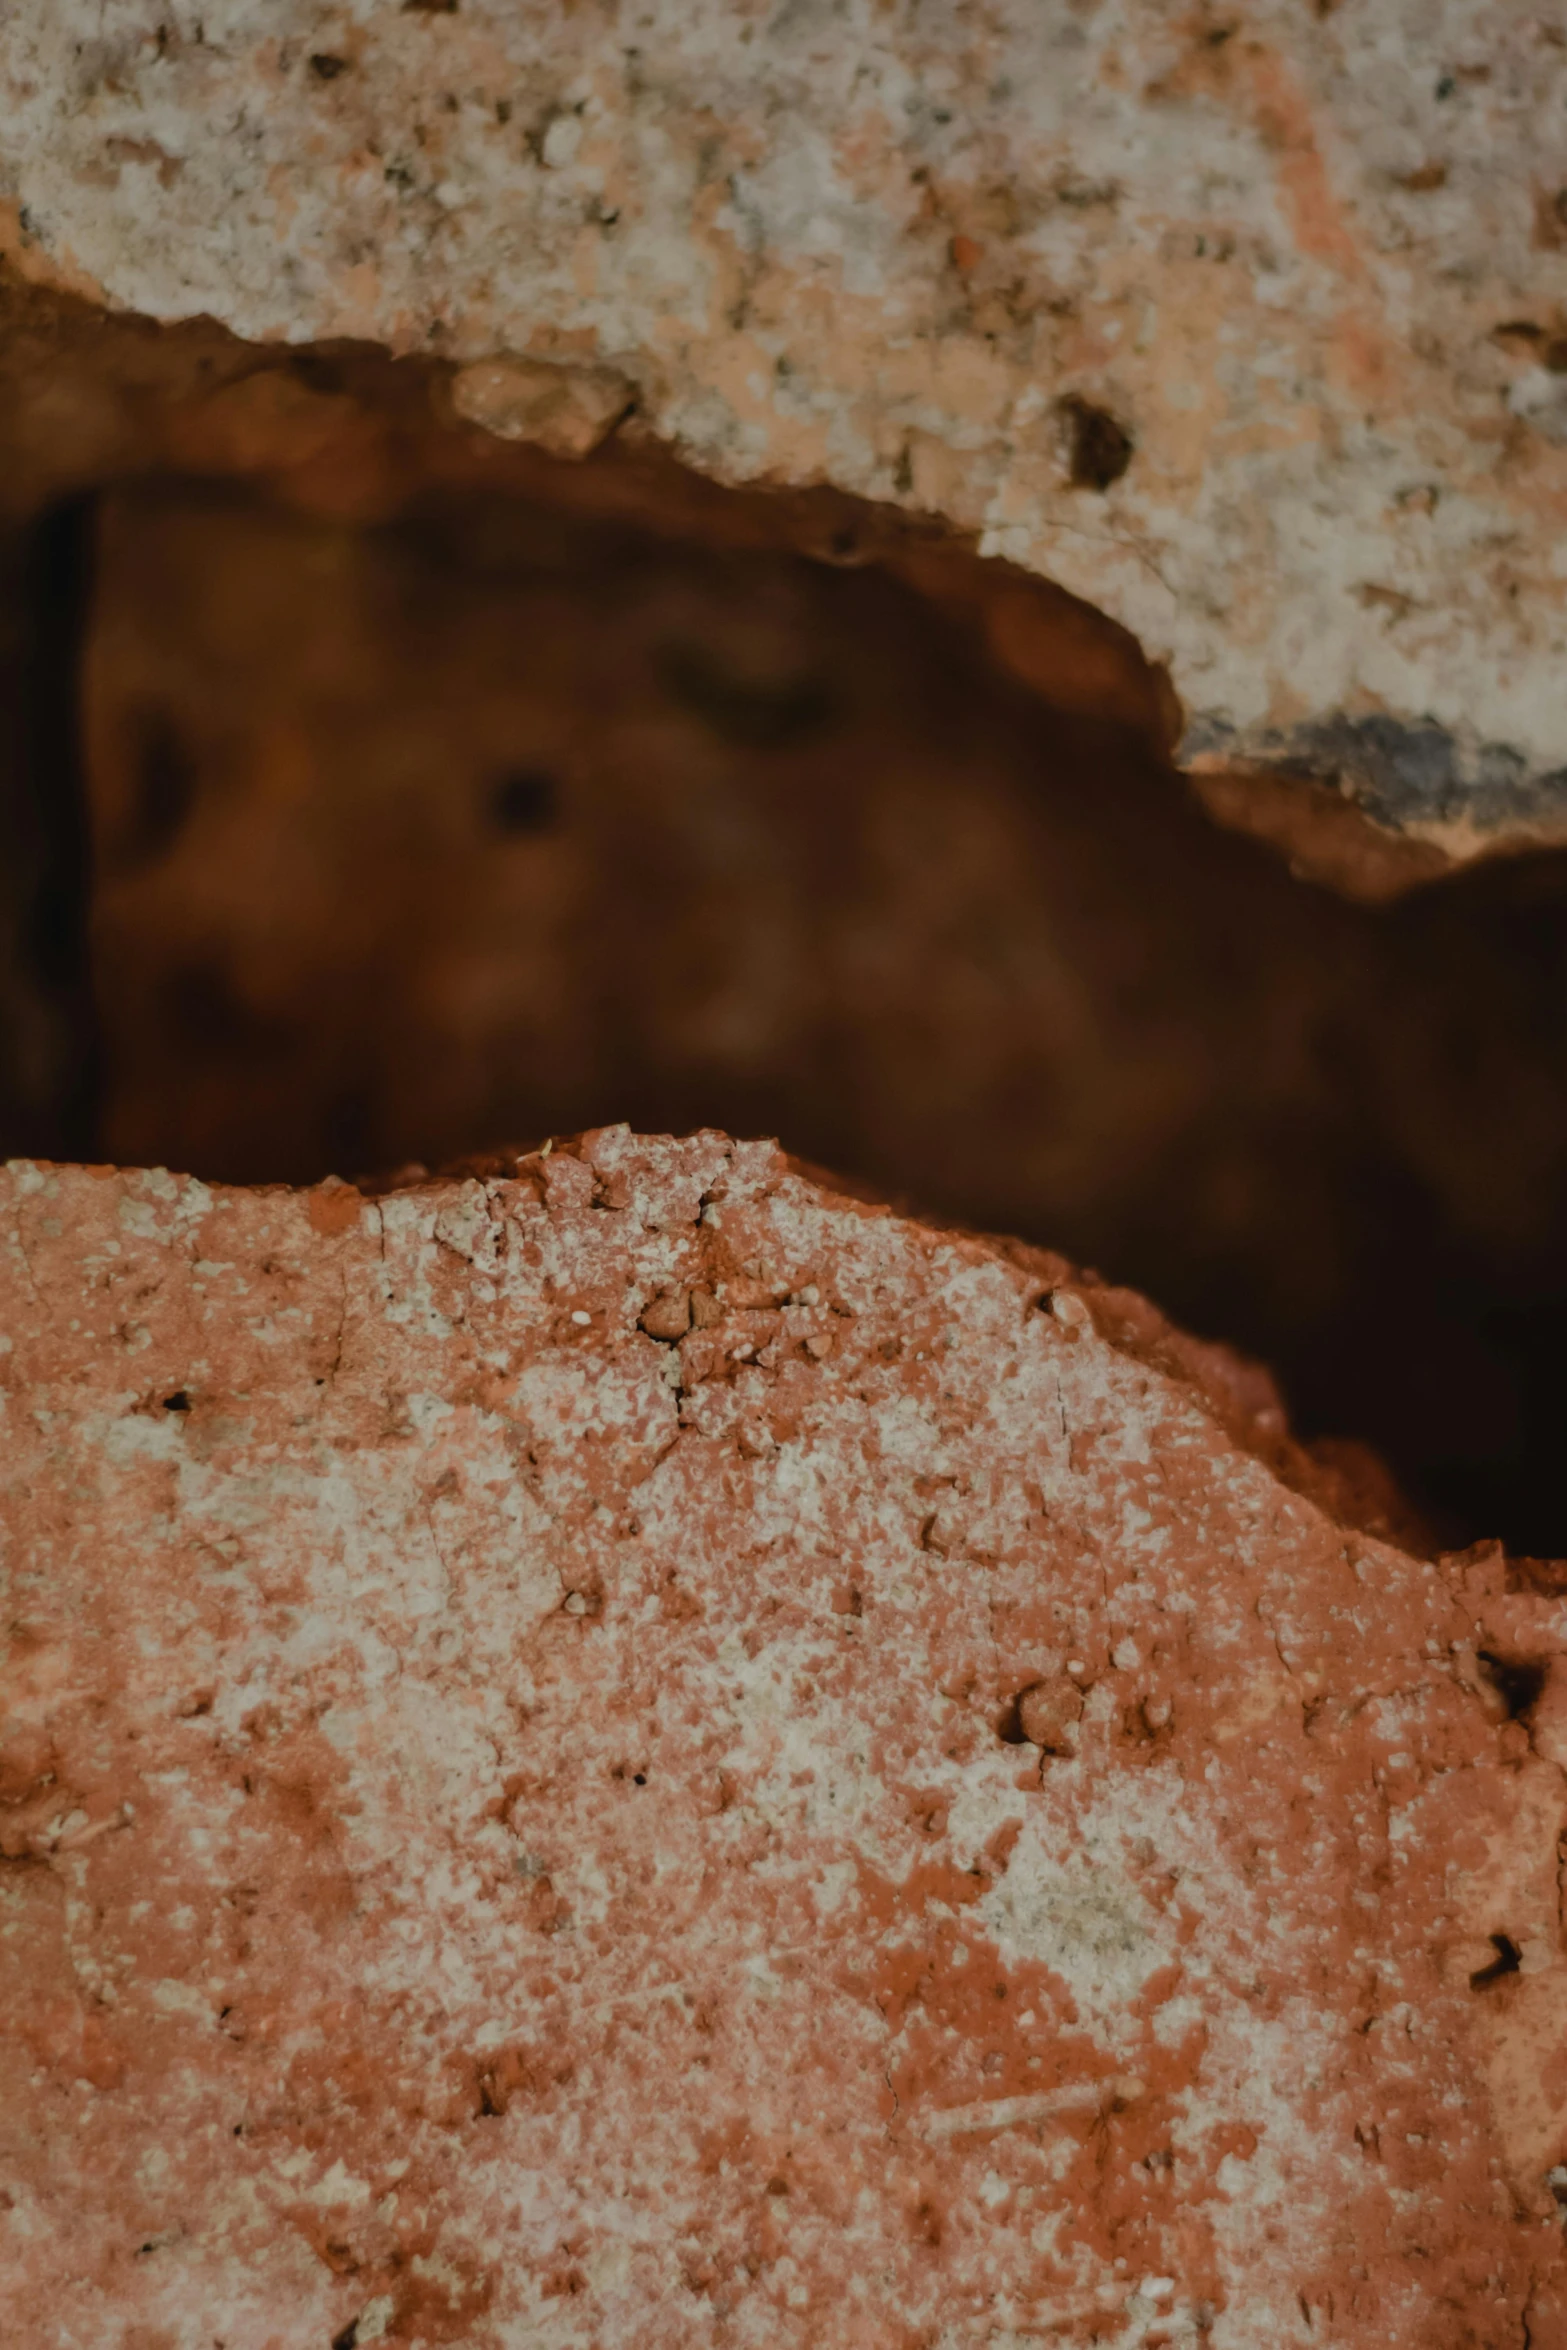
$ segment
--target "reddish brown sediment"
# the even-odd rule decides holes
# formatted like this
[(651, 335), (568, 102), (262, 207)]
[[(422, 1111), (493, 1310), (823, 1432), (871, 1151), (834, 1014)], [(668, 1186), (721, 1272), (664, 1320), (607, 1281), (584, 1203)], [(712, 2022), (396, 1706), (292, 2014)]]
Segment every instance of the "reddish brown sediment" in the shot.
[(1330, 1471), (1290, 1444), (1266, 1380), (1046, 1256), (922, 1226), (809, 1182), (769, 1146), (603, 1132), (499, 1172), (391, 1191), (231, 1192), (164, 1175), (16, 1166), (3, 1179), (4, 1637), (0, 1750), (0, 1996), (9, 2025), (0, 2124), (9, 2339), (21, 2349), (276, 2350), (340, 2341), (675, 2350), (675, 2345), (1318, 2344), (1423, 2350), (1562, 2338), (1556, 2166), (1567, 2149), (1567, 2020), (1557, 1878), (1567, 1744), (1556, 1729), (1567, 1602), (1490, 1551), (1428, 1561), (1336, 1517)]

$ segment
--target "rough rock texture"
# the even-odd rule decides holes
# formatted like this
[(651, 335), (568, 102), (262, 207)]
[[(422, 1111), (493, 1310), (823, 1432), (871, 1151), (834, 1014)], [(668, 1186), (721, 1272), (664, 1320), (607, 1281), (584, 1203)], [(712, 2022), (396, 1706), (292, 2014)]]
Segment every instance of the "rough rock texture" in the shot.
[(814, 1187), (766, 1145), (638, 1142), (616, 1129), (491, 1175), (383, 1195), (218, 1192), (171, 1176), (13, 1166), (3, 1185), (4, 1601), (0, 2158), (7, 2342), (22, 2350), (288, 2350), (331, 2342), (533, 2346), (1211, 2344), (1426, 2350), (1564, 2340), (1555, 2181), (1567, 2144), (1567, 1980), (1558, 1909), (1564, 1604), (1507, 1583), (1491, 1554), (1427, 1563), (1364, 1531), (1384, 1502), (1289, 1444), (1265, 1381), (1048, 1258), (927, 1229)]
[(1174, 669), (1194, 760), (1272, 763), (1338, 779), (1380, 818), (1463, 852), (1483, 838), (1567, 822), (1567, 743), (1557, 683), (1567, 639), (1558, 546), (1567, 488), (1567, 202), (1558, 125), (1567, 84), (1567, 17), (1532, 0), (1270, 0), (1173, 10), (1156, 0), (1002, 0), (988, 7), (804, 0), (598, 0), (564, 13), (545, 0), (276, 0), (266, 7), (179, 0), (17, 0), (0, 23), (0, 169), (15, 264), (38, 279), (161, 321), (210, 314), (252, 340), (354, 338), (454, 361), (459, 415), (576, 454), (630, 416), (725, 481), (819, 482), (935, 512), (1113, 614)]

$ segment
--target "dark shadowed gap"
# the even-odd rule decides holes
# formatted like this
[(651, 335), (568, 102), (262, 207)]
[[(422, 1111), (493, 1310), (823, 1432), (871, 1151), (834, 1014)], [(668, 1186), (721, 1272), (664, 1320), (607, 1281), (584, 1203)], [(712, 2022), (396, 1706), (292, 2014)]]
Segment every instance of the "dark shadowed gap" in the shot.
[(100, 1062), (88, 945), (91, 881), (91, 839), (84, 778), (80, 664), (92, 587), (94, 508), (91, 498), (77, 498), (53, 507), (11, 545), (5, 561), (13, 621), (5, 642), (4, 752), (0, 754), (0, 833), (3, 837), (4, 876), (0, 891), (0, 961), (5, 971), (6, 1023), (0, 1046), (0, 1109), (9, 1150), (76, 1158), (90, 1153), (97, 1133)]
[(1212, 823), (1134, 725), (1045, 703), (994, 660), (980, 628), (875, 566), (661, 536), (647, 526), (512, 501), (445, 498), (372, 528), (308, 520), (227, 490), (153, 484), (50, 516), (27, 550), (22, 775), (9, 815), (33, 844), (18, 935), (59, 1044), (49, 1101), (3, 1104), (9, 1149), (159, 1162), (242, 1183), (385, 1170), (609, 1121), (766, 1134), (909, 1205), (1054, 1246), (1272, 1365), (1307, 1437), (1360, 1439), (1382, 1453), (1448, 1541), (1498, 1534), (1521, 1554), (1567, 1553), (1567, 1349), (1567, 854), (1474, 869), (1374, 911), (1293, 879), (1274, 853)]

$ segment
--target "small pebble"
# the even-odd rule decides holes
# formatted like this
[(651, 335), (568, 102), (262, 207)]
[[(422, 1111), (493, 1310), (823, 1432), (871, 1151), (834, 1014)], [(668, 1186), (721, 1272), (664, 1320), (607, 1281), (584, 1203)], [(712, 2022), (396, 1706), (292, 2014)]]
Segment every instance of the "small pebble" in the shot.
[(1019, 1725), (1025, 1738), (1048, 1754), (1063, 1755), (1075, 1750), (1077, 1728), (1084, 1710), (1082, 1693), (1069, 1682), (1056, 1679), (1038, 1684), (1020, 1693), (1018, 1704)]
[(591, 1325), (591, 1315), (587, 1312), (579, 1309), (572, 1312), (570, 1318), (573, 1324), (583, 1328)]
[(690, 1327), (691, 1317), (689, 1298), (684, 1291), (675, 1290), (664, 1293), (649, 1303), (640, 1316), (640, 1326), (650, 1337), (667, 1342), (675, 1342), (684, 1336)]
[(553, 170), (568, 168), (575, 160), (583, 137), (583, 125), (573, 114), (563, 113), (555, 117), (544, 134), (540, 150), (541, 158), (546, 167)]

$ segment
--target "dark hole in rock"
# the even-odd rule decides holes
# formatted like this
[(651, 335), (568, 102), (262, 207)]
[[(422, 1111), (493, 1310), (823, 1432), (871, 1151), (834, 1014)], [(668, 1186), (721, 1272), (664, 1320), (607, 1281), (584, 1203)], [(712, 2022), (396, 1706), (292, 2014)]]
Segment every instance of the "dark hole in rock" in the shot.
[(95, 516), (90, 499), (62, 502), (29, 532), (0, 547), (0, 661), (0, 1003), (0, 1107), (16, 1143), (41, 1155), (89, 1156), (97, 1127), (99, 1083), (88, 939), (90, 842), (83, 756), (80, 666), (91, 598)]
[(553, 777), (538, 769), (520, 768), (507, 771), (492, 787), (489, 802), (491, 821), (502, 834), (523, 834), (544, 831), (555, 822), (558, 812), (558, 788)]
[(997, 1738), (1003, 1743), (1016, 1746), (1028, 1743), (1028, 1736), (1021, 1719), (1021, 1692), (1010, 1699), (1002, 1711), (995, 1725)]
[(1567, 1408), (1567, 855), (1491, 864), (1373, 910), (1296, 880), (1267, 848), (1214, 826), (1138, 725), (1045, 701), (993, 658), (980, 623), (860, 556), (872, 525), (835, 520), (815, 558), (508, 495), (432, 494), (373, 526), (314, 520), (241, 492), (169, 481), (122, 488), (46, 519), (17, 556), (0, 821), (16, 850), (6, 870), (0, 1140), (13, 1151), (160, 1163), (246, 1183), (425, 1165), (606, 1121), (764, 1133), (888, 1197), (1058, 1247), (1274, 1366), (1305, 1434), (1375, 1446), (1449, 1540), (1499, 1534), (1520, 1553), (1567, 1553), (1559, 1439)]
[(1472, 1989), (1482, 1989), (1521, 1970), (1521, 1950), (1505, 1933), (1492, 1933), (1489, 1938), (1496, 1955), (1492, 1961), (1471, 1974), (1470, 1985)]
[(1510, 1719), (1527, 1722), (1543, 1691), (1548, 1675), (1548, 1665), (1541, 1660), (1504, 1657), (1492, 1651), (1480, 1651), (1478, 1660), (1503, 1701)]
[(1131, 461), (1135, 444), (1129, 432), (1107, 411), (1077, 396), (1070, 396), (1061, 403), (1068, 439), (1070, 479), (1074, 486), (1104, 492), (1125, 473)]

